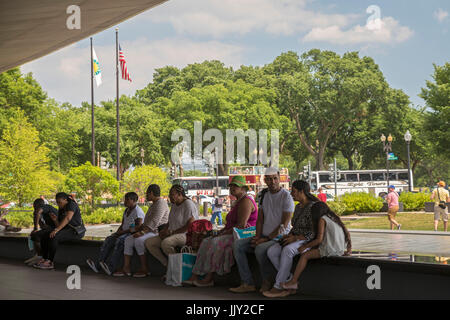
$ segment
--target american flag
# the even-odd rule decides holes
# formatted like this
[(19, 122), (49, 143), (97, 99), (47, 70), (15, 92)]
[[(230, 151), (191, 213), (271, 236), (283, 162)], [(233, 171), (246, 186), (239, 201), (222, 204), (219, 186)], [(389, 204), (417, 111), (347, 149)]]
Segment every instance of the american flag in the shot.
[(119, 60), (121, 68), (122, 74), (122, 79), (132, 81), (130, 77), (129, 73), (127, 69), (126, 62), (125, 58), (120, 45), (119, 46)]

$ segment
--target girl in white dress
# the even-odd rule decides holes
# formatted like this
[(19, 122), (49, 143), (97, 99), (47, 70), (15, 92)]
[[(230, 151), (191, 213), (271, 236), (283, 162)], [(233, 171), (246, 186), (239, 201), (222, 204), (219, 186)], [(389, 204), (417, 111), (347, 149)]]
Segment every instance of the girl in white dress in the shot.
[(338, 216), (324, 203), (320, 203), (312, 208), (313, 221), (317, 227), (317, 235), (315, 239), (310, 242), (299, 247), (298, 251), (302, 253), (293, 276), (291, 280), (282, 284), (282, 287), (287, 290), (296, 290), (298, 286), (298, 279), (305, 268), (309, 260), (333, 256), (351, 255), (351, 243), (350, 234)]

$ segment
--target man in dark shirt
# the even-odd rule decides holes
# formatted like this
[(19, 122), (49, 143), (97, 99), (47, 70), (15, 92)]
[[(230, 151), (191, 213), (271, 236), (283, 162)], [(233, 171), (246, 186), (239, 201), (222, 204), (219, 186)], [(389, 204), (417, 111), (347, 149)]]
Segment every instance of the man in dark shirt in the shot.
[(57, 217), (58, 213), (57, 209), (50, 205), (45, 203), (45, 201), (41, 198), (37, 198), (33, 203), (34, 212), (33, 213), (34, 228), (30, 234), (31, 241), (33, 242), (33, 246), (35, 251), (35, 255), (31, 258), (25, 261), (26, 264), (32, 265), (38, 261), (42, 258), (41, 251), (41, 247), (40, 243), (43, 236), (50, 233), (56, 226), (51, 216)]

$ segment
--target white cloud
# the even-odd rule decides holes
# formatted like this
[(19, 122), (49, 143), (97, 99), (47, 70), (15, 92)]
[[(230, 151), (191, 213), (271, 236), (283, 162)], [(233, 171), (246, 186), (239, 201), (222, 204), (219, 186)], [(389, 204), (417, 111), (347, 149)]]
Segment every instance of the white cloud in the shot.
[(449, 15), (450, 14), (446, 11), (440, 8), (434, 13), (434, 16), (440, 23), (444, 21)]
[[(221, 60), (225, 65), (237, 68), (242, 64), (242, 55), (245, 48), (216, 41), (197, 42), (184, 39), (172, 38), (150, 42), (146, 39), (139, 39), (132, 41), (122, 41), (121, 45), (127, 62), (127, 66), (132, 82), (120, 79), (120, 94), (133, 95), (135, 91), (144, 87), (152, 80), (154, 69), (170, 65), (182, 68), (190, 63), (201, 62), (205, 60)], [(90, 51), (89, 46), (83, 47), (72, 45), (35, 61), (23, 65), (21, 69), (23, 73), (31, 72), (49, 96), (61, 102), (67, 101), (75, 105), (81, 105), (81, 101), (91, 101), (90, 80)], [(102, 74), (102, 85), (98, 87), (94, 86), (95, 103), (98, 103), (103, 100), (114, 99), (116, 94), (115, 65), (115, 45), (105, 46), (97, 46), (93, 44), (98, 57)]]
[(359, 44), (367, 44), (380, 43), (391, 44), (404, 42), (413, 36), (414, 32), (406, 26), (401, 26), (398, 21), (391, 17), (387, 17), (385, 18), (379, 19), (374, 23), (365, 26), (357, 25), (347, 30), (343, 30), (340, 26), (336, 25), (324, 28), (320, 27), (315, 27), (301, 39), (305, 42), (327, 42), (338, 45)]
[(306, 5), (311, 0), (246, 0), (242, 1), (234, 0), (173, 0), (139, 17), (138, 19), (147, 19), (156, 23), (170, 23), (178, 34), (187, 34), (201, 36), (211, 36), (217, 38), (232, 34), (244, 35), (250, 32), (262, 30), (270, 34), (281, 35), (290, 35), (306, 31), (314, 27), (327, 27), (335, 25), (342, 27), (347, 26), (360, 16), (353, 14), (326, 14), (306, 9)]

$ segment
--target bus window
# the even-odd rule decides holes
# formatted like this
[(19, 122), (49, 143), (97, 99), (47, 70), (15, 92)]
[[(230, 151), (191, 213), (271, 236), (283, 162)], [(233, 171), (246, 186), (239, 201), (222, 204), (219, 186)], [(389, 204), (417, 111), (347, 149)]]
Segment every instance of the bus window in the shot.
[(227, 189), (225, 188), (228, 188), (228, 179), (219, 179), (219, 187)]
[(359, 181), (371, 181), (371, 177), (369, 173), (360, 173), (359, 176)]
[(357, 182), (358, 180), (357, 174), (351, 174), (347, 173), (346, 175), (346, 179), (342, 180), (344, 181), (349, 182)]
[(389, 180), (393, 181), (391, 180), (397, 180), (397, 174), (395, 173), (389, 173)]
[(319, 181), (320, 183), (325, 182), (331, 182), (330, 175), (328, 174), (319, 174)]
[(372, 173), (373, 181), (385, 181), (385, 174), (383, 173)]
[(409, 179), (408, 174), (409, 173), (405, 173), (401, 172), (403, 173), (398, 173), (398, 179), (401, 180), (407, 180)]

